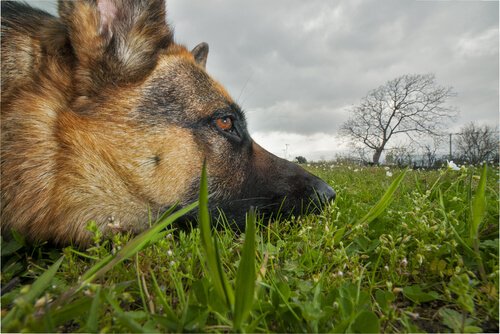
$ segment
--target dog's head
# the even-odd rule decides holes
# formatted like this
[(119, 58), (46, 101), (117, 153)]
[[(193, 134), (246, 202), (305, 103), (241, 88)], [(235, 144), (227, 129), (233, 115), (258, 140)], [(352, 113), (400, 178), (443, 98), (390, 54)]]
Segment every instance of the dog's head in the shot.
[[(172, 33), (165, 21), (165, 9), (163, 0), (100, 0), (96, 1), (61, 1), (59, 11), (63, 22), (66, 26), (75, 61), (73, 101), (71, 111), (62, 118), (61, 125), (66, 128), (63, 140), (72, 151), (71, 164), (79, 171), (73, 174), (71, 183), (79, 182), (89, 196), (99, 197), (102, 203), (111, 200), (108, 188), (131, 194), (130, 209), (142, 206), (160, 210), (176, 203), (186, 204), (196, 199), (202, 162), (207, 161), (212, 210), (221, 209), (230, 220), (243, 228), (246, 211), (252, 206), (268, 214), (280, 212), (298, 213), (308, 205), (318, 206), (335, 198), (335, 192), (326, 183), (294, 164), (271, 154), (255, 143), (248, 132), (244, 113), (222, 86), (208, 75), (205, 69), (209, 46), (203, 42), (190, 51), (173, 42)], [(115, 212), (116, 217), (126, 211), (129, 219), (134, 212), (123, 207), (122, 213)]]

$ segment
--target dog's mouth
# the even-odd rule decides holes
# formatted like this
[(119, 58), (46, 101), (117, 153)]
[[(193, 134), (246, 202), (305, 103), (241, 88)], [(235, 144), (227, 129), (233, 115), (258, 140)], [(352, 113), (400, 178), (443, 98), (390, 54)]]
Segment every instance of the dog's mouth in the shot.
[[(286, 196), (282, 198), (258, 197), (254, 197), (235, 199), (219, 203), (213, 201), (209, 203), (209, 210), (211, 214), (213, 224), (216, 226), (228, 226), (239, 233), (245, 230), (247, 213), (252, 209), (256, 212), (258, 220), (267, 223), (273, 221), (289, 220), (293, 217), (303, 216), (309, 214), (316, 214), (320, 212), (335, 199), (335, 192), (329, 187), (326, 192), (315, 191), (314, 194), (306, 199), (289, 200)], [(197, 225), (198, 215), (198, 209), (194, 209), (176, 221), (175, 225), (183, 229)], [(171, 208), (165, 207), (164, 212)], [(184, 206), (178, 206), (176, 210), (180, 208)]]
[(245, 230), (247, 212), (253, 209), (257, 214), (259, 220), (266, 223), (272, 221), (280, 221), (309, 214), (315, 214), (319, 213), (328, 205), (334, 201), (336, 195), (332, 188), (327, 185), (327, 188), (314, 192), (311, 196), (297, 199), (290, 199), (286, 197), (277, 197), (273, 198), (267, 197), (253, 197), (249, 198), (235, 199), (219, 205), (216, 204), (210, 205), (210, 210), (215, 221), (222, 221), (223, 224), (227, 224), (236, 230), (243, 231)]

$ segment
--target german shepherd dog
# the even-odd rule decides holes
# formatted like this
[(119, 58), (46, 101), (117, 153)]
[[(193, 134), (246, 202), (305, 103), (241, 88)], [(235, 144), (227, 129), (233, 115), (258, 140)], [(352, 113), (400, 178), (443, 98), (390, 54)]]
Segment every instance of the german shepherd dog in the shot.
[(167, 24), (164, 0), (84, 0), (80, 1), (59, 1), (59, 18), (21, 3), (2, 1), (1, 78), (1, 224), (4, 234), (13, 229), (33, 240), (47, 240), (57, 244), (87, 245), (91, 238), (85, 224), (93, 220), (106, 235), (118, 230), (138, 233), (149, 226), (149, 216), (163, 211), (177, 203), (181, 206), (196, 200), (202, 163), (206, 161), (212, 212), (223, 211), (233, 226), (244, 228), (246, 211), (252, 206), (268, 217), (278, 211), (298, 215), (304, 202), (311, 201), (318, 206), (335, 198), (335, 192), (326, 183), (292, 163), (274, 156), (255, 143), (248, 133), (244, 113), (220, 84), (209, 76), (205, 69), (209, 45), (202, 43), (190, 50), (174, 42), (172, 30)]

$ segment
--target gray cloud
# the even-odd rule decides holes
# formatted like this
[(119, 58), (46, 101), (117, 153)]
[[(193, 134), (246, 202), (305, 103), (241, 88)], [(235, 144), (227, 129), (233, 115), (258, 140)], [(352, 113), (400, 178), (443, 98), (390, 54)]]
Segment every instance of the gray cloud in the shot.
[[(251, 131), (266, 132), (276, 131), (300, 134), (307, 136), (317, 133), (335, 134), (339, 124), (348, 117), (347, 107), (356, 103), (370, 90), (397, 76), (408, 73), (435, 73), (439, 84), (455, 87), (458, 96), (449, 102), (461, 110), (461, 115), (453, 127), (458, 128), (463, 123), (474, 120), (497, 124), (499, 108), (498, 97), (498, 82), (499, 33), (498, 2), (466, 1), (357, 0), (341, 1), (313, 0), (242, 1), (228, 0), (172, 0), (167, 2), (168, 19), (175, 28), (177, 41), (191, 47), (204, 40), (210, 44), (208, 71), (225, 86), (247, 112)], [(37, 1), (38, 5), (54, 8), (54, 2)]]
[(175, 23), (178, 40), (193, 45), (202, 38), (211, 44), (211, 52), (208, 70), (223, 82), (248, 112), (252, 130), (276, 130), (306, 134), (317, 132), (336, 132), (337, 125), (347, 118), (347, 106), (355, 104), (370, 90), (401, 74), (434, 72), (440, 84), (454, 87), (458, 96), (449, 102), (461, 110), (459, 124), (472, 120), (498, 123), (498, 2), (459, 1), (455, 2), (421, 1), (258, 1), (246, 2), (238, 1), (196, 2), (175, 0), (170, 2), (170, 20)]

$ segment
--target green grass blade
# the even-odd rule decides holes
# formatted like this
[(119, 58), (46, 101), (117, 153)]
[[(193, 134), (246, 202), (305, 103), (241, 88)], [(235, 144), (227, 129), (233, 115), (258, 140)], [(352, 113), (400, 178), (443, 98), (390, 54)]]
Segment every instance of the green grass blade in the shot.
[(135, 268), (136, 273), (137, 285), (139, 289), (139, 295), (140, 295), (143, 307), (144, 310), (148, 310), (148, 305), (146, 301), (146, 296), (145, 296), (143, 284), (141, 278), (141, 270), (140, 272), (138, 253), (136, 253), (135, 256)]
[(382, 214), (391, 202), (393, 198), (395, 192), (404, 178), (408, 170), (405, 170), (394, 180), (381, 198), (369, 211), (361, 220), (359, 220), (357, 224), (370, 223)]
[(98, 286), (93, 300), (91, 306), (89, 310), (89, 313), (85, 327), (85, 331), (91, 333), (97, 333), (98, 331), (98, 314), (101, 302), (101, 286)]
[(208, 204), (208, 182), (205, 162), (204, 161), (200, 182), (199, 205), (199, 223), (201, 242), (207, 264), (208, 274), (216, 292), (225, 303), (228, 310), (232, 309), (234, 299), (234, 295), (225, 275), (219, 257), (216, 239), (212, 237), (209, 211)]
[(223, 295), (228, 306), (228, 308), (232, 310), (234, 305), (234, 293), (232, 288), (228, 281), (223, 268), (222, 259), (219, 249), (220, 249), (218, 239), (214, 234), (213, 240), (215, 252), (216, 268), (217, 276), (222, 286), (223, 291)]
[(174, 212), (178, 205), (178, 202), (161, 214), (161, 216), (156, 220), (158, 221), (162, 221), (172, 214)]
[(200, 184), (199, 203), (199, 222), (200, 234), (202, 246), (205, 252), (205, 256), (207, 257), (207, 262), (209, 262), (209, 266), (213, 266), (210, 263), (215, 255), (215, 250), (212, 241), (211, 237), (210, 222), (210, 216), (208, 206), (208, 184), (206, 172), (206, 167), (204, 163), (202, 171)]
[(475, 256), (475, 252), (469, 246), (461, 237), (459, 233), (458, 233), (453, 225), (449, 220), (447, 216), (446, 210), (443, 197), (441, 190), (438, 187), (438, 191), (440, 210), (446, 223), (450, 227), (454, 234), (456, 238), (459, 242), (471, 255)]
[[(19, 297), (19, 301), (15, 304), (33, 304), (38, 297), (47, 289), (60, 266), (65, 256), (62, 256), (37, 279), (33, 283), (27, 293)], [(9, 312), (2, 320), (2, 326), (8, 326), (9, 322), (15, 319), (18, 311), (17, 307), (15, 305)]]
[(470, 232), (469, 236), (471, 241), (478, 238), (479, 227), (484, 217), (486, 210), (486, 200), (485, 193), (486, 189), (487, 169), (487, 164), (484, 164), (476, 193), (472, 201), (471, 211), (472, 213), (472, 218), (470, 228)]
[(256, 214), (253, 208), (248, 214), (247, 218), (244, 243), (241, 257), (237, 272), (235, 291), (235, 301), (233, 317), (233, 329), (240, 331), (242, 325), (246, 320), (253, 306), (256, 276), (255, 265), (255, 236)]
[(153, 270), (150, 270), (151, 278), (152, 278), (153, 286), (155, 292), (155, 296), (159, 299), (160, 302), (163, 307), (163, 311), (167, 317), (168, 318), (173, 321), (177, 320), (177, 316), (172, 309), (165, 297), (165, 293), (161, 290), (157, 282), (157, 280)]
[(475, 252), (478, 265), (479, 272), (482, 280), (485, 282), (487, 281), (487, 276), (486, 272), (481, 255), (479, 247), (480, 240), (479, 239), (479, 228), (482, 221), (486, 212), (486, 198), (485, 194), (486, 190), (487, 168), (486, 162), (483, 167), (483, 168), (477, 190), (475, 195), (472, 201), (472, 205), (471, 210), (472, 216), (470, 230), (469, 235), (473, 248)]
[(208, 184), (205, 161), (204, 162), (201, 175), (199, 198), (199, 223), (201, 242), (207, 264), (208, 274), (215, 289), (221, 300), (228, 302), (227, 301), (221, 280), (219, 278), (217, 266), (217, 256), (215, 246), (212, 240), (210, 217), (208, 205)]
[(151, 333), (151, 331), (145, 328), (140, 324), (134, 320), (129, 316), (125, 313), (121, 312), (116, 309), (114, 314), (122, 325), (126, 327), (133, 333)]
[(110, 254), (104, 258), (94, 265), (89, 269), (82, 275), (82, 280), (89, 280), (90, 278), (95, 276), (97, 272), (110, 262), (115, 256), (114, 254)]
[(22, 297), (27, 301), (31, 303), (35, 301), (35, 299), (39, 297), (43, 292), (50, 284), (52, 280), (60, 266), (65, 256), (62, 256), (33, 283), (28, 293)]

